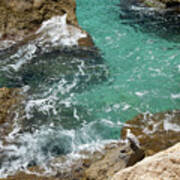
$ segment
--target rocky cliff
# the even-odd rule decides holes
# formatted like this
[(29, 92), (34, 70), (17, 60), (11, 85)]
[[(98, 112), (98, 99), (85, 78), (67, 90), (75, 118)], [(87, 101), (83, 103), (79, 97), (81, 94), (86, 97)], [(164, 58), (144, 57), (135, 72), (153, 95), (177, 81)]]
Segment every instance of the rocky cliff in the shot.
[(10, 0), (8, 1), (4, 0), (0, 1), (0, 2), (0, 12), (1, 10), (0, 19), (0, 48), (4, 47), (5, 45), (2, 45), (4, 40), (6, 40), (6, 48), (8, 43), (8, 45), (12, 45), (14, 42), (21, 41), (28, 38), (32, 39), (36, 38), (36, 31), (41, 27), (42, 23), (52, 18), (53, 17), (67, 15), (66, 22), (70, 27), (72, 29), (76, 29), (76, 32), (79, 31), (85, 36), (78, 39), (79, 45), (84, 46), (93, 46), (92, 40), (88, 34), (79, 27), (76, 16), (76, 5), (75, 0), (27, 0), (29, 1), (23, 0)]

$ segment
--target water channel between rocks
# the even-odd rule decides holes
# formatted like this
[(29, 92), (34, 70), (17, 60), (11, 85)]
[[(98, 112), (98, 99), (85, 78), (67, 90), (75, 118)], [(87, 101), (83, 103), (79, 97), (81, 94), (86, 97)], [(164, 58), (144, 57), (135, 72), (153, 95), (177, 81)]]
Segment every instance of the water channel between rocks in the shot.
[[(92, 37), (96, 45), (100, 49), (100, 54), (93, 53), (76, 55), (72, 54), (63, 54), (58, 52), (50, 53), (36, 57), (31, 62), (32, 54), (27, 52), (35, 52), (33, 44), (26, 46), (16, 54), (7, 55), (0, 64), (1, 81), (2, 86), (17, 87), (23, 87), (28, 96), (25, 108), (26, 121), (22, 121), (23, 130), (22, 134), (16, 134), (16, 130), (6, 140), (12, 143), (16, 140), (16, 145), (10, 145), (6, 147), (6, 158), (0, 164), (0, 174), (8, 173), (23, 167), (34, 165), (44, 165), (45, 161), (62, 154), (69, 154), (69, 159), (76, 155), (78, 150), (85, 149), (93, 150), (101, 147), (102, 144), (108, 140), (116, 140), (120, 138), (120, 131), (124, 123), (139, 114), (160, 112), (178, 109), (180, 105), (180, 99), (179, 84), (180, 80), (179, 43), (180, 39), (177, 32), (172, 32), (171, 24), (163, 24), (163, 19), (157, 19), (148, 22), (145, 15), (143, 20), (143, 15), (140, 24), (136, 19), (120, 6), (118, 0), (77, 0), (77, 16), (79, 23)], [(134, 11), (142, 11), (142, 15), (146, 11), (137, 9)], [(153, 14), (147, 16), (153, 18)]]

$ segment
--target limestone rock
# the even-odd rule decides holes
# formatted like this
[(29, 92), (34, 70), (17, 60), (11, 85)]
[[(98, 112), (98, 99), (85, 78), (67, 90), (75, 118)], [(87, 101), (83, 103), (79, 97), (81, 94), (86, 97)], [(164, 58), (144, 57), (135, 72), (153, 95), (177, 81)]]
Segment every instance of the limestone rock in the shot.
[(129, 165), (133, 165), (144, 157), (144, 152), (139, 149), (136, 150), (132, 148), (133, 144), (129, 145), (131, 146), (118, 147), (107, 147), (107, 151), (108, 150), (105, 155), (104, 158), (93, 163), (92, 164), (85, 172), (87, 178), (85, 179), (91, 180), (95, 180), (93, 179), (99, 180), (103, 180), (108, 179), (114, 174), (119, 170), (117, 169), (122, 169), (128, 166)]
[[(0, 12), (1, 10), (0, 19), (0, 44), (2, 44), (4, 40), (22, 41), (30, 36), (33, 36), (37, 30), (38, 30), (42, 23), (56, 16), (62, 16), (66, 14), (67, 16), (67, 24), (69, 24), (77, 28), (81, 31), (83, 31), (79, 26), (77, 21), (76, 14), (76, 5), (75, 0), (58, 0), (54, 1), (50, 0), (11, 0), (5, 1), (7, 0), (4, 0), (0, 1)], [(84, 32), (87, 34), (87, 37), (80, 41), (86, 42), (87, 40), (87, 43), (80, 43), (80, 45), (85, 46), (93, 46), (93, 42), (92, 40), (88, 35), (88, 33)]]
[(180, 143), (179, 143), (174, 146), (153, 156), (145, 158), (144, 160), (131, 167), (122, 170), (115, 175), (114, 176), (111, 180), (179, 180), (180, 178)]

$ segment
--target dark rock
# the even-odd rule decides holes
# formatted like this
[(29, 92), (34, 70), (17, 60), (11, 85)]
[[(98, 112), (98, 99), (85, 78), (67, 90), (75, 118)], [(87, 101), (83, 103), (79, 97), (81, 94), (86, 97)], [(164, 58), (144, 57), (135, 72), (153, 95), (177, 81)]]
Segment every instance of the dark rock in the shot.
[(146, 33), (160, 36), (160, 37), (168, 40), (169, 41), (179, 42), (180, 40), (179, 26), (180, 24), (179, 10), (178, 9), (179, 5), (175, 5), (177, 6), (172, 8), (173, 4), (165, 4), (164, 2), (156, 0), (122, 0), (119, 5), (120, 7), (120, 15), (121, 23), (132, 26), (134, 28), (139, 31), (143, 31), (143, 33)]
[(127, 135), (127, 131), (130, 130), (130, 132), (136, 136), (139, 141), (141, 146), (145, 152), (146, 155), (151, 155), (156, 153), (169, 147), (174, 145), (175, 144), (180, 141), (179, 130), (180, 132), (180, 112), (178, 111), (170, 111), (170, 112), (151, 114), (147, 114), (143, 115), (141, 114), (129, 121), (127, 121), (121, 132), (122, 138), (126, 139)]

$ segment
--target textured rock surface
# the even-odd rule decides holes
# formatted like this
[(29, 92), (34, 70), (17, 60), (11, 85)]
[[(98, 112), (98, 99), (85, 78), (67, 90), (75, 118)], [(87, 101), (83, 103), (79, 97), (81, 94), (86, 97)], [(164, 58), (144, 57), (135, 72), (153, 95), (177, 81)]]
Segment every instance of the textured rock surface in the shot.
[[(0, 12), (1, 10), (0, 19), (0, 44), (2, 40), (22, 40), (34, 34), (37, 29), (39, 28), (42, 23), (43, 22), (55, 16), (61, 16), (65, 14), (67, 14), (67, 23), (76, 27), (80, 29), (81, 31), (81, 29), (78, 25), (77, 19), (75, 14), (76, 6), (75, 0), (27, 0), (13, 0), (5, 1), (7, 0), (4, 0), (0, 1)], [(87, 38), (83, 38), (80, 42), (79, 45), (86, 46), (92, 46), (93, 44), (92, 40), (88, 35)]]
[(167, 148), (175, 144), (180, 141), (179, 130), (180, 132), (180, 111), (173, 111), (169, 112), (143, 115), (141, 114), (136, 117), (132, 120), (126, 122), (126, 124), (122, 130), (121, 132), (122, 138), (126, 139), (128, 130), (130, 130), (130, 132), (136, 136), (139, 141), (141, 146), (144, 150), (146, 154), (147, 155), (151, 155)]
[[(57, 174), (51, 177), (41, 177), (34, 175), (29, 175), (22, 172), (17, 173), (15, 176), (9, 177), (5, 179), (0, 179), (1, 180), (56, 180), (76, 180), (74, 179), (81, 180), (104, 180), (108, 179), (114, 175), (115, 173), (124, 168), (128, 166), (129, 162), (133, 164), (140, 160), (144, 157), (144, 153), (139, 149), (134, 148), (135, 145), (133, 144), (112, 143), (107, 145), (106, 145), (103, 151), (99, 152), (94, 152), (93, 154), (89, 154), (85, 151), (81, 152), (82, 155), (86, 155), (86, 158), (74, 161), (69, 169), (67, 168), (63, 170), (63, 174), (58, 168), (52, 166), (52, 167), (56, 173)], [(65, 158), (61, 157), (59, 158), (54, 159), (52, 163), (58, 164), (63, 162), (61, 161), (65, 161)], [(33, 168), (32, 167), (31, 172), (39, 172), (38, 168)]]
[(179, 143), (174, 146), (153, 156), (145, 158), (144, 160), (138, 163), (132, 167), (122, 170), (115, 175), (112, 179), (113, 180), (179, 180), (180, 178), (180, 143)]
[(16, 115), (16, 111), (19, 107), (19, 106), (23, 99), (23, 97), (20, 93), (20, 90), (15, 88), (0, 88), (0, 132), (1, 136), (0, 139), (4, 138), (3, 137), (2, 135), (6, 135), (8, 133), (12, 130), (13, 120), (13, 119)]

